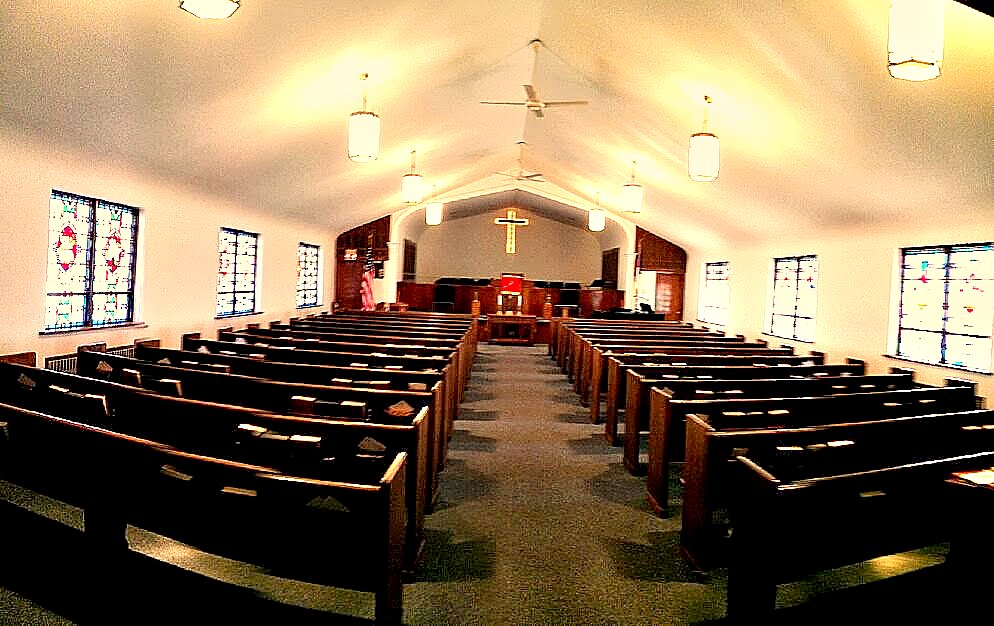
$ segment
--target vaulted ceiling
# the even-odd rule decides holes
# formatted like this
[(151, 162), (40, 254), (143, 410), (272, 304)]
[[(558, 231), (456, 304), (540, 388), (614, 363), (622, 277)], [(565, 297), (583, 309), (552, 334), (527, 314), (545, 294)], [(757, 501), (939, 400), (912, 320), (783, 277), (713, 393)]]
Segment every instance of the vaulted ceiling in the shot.
[[(12, 0), (4, 3), (0, 44), (0, 126), (142, 170), (150, 177), (177, 182), (283, 218), (320, 223), (335, 233), (402, 208), (400, 182), (416, 149), (418, 170), (441, 199), (453, 200), (453, 216), (488, 210), (508, 194), (581, 225), (583, 215), (570, 207), (619, 209), (620, 188), (632, 175), (646, 188), (645, 210), (632, 220), (687, 247), (723, 245), (807, 229), (838, 232), (902, 223), (935, 224), (952, 211), (962, 218), (994, 220), (994, 17), (949, 0), (945, 15), (945, 61), (941, 78), (921, 83), (894, 80), (886, 70), (888, 0), (736, 0), (627, 0), (497, 0), (489, 2), (246, 0), (230, 20), (201, 21), (178, 9), (174, 0), (75, 2)], [(346, 157), (348, 115), (361, 107), (362, 72), (368, 72), (369, 107), (382, 117), (381, 153), (375, 163), (355, 164)], [(721, 140), (721, 174), (715, 183), (694, 183), (687, 178), (687, 137), (701, 128), (704, 95), (712, 96), (708, 124)], [(524, 84), (534, 84), (544, 99), (586, 99), (590, 104), (550, 109), (541, 120), (521, 107), (484, 105), (483, 100), (521, 100)], [(520, 141), (524, 141), (523, 170), (542, 173), (543, 182), (525, 182), (497, 173), (517, 173)]]

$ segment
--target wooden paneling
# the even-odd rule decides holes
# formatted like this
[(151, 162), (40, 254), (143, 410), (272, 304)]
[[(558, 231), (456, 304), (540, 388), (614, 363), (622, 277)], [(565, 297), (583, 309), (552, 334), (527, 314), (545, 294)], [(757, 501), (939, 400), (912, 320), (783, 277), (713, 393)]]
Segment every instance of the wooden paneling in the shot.
[(636, 248), (639, 265), (642, 270), (660, 271), (683, 274), (686, 270), (686, 252), (680, 247), (665, 240), (650, 232), (637, 227), (636, 232)]
[(389, 239), (390, 227), (390, 216), (388, 215), (340, 234), (336, 240), (336, 258), (341, 260), (346, 249), (357, 249), (361, 258), (368, 245), (371, 235), (375, 261), (385, 261), (388, 257), (388, 248), (387, 243)]

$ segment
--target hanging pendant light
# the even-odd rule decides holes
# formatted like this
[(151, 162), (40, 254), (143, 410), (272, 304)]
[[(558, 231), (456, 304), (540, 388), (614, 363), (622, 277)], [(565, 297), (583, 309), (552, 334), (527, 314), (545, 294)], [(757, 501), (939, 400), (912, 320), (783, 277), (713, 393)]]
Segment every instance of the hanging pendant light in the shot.
[(427, 204), (425, 210), (425, 223), (429, 226), (435, 226), (441, 224), (443, 217), (444, 204), (442, 202), (434, 201)]
[(376, 160), (378, 156), (380, 133), (380, 117), (371, 111), (367, 111), (367, 94), (365, 82), (368, 78), (368, 73), (364, 73), (359, 76), (363, 84), (362, 110), (354, 112), (349, 116), (348, 141), (348, 154), (350, 159), (355, 162), (370, 162)]
[[(429, 226), (434, 226), (438, 225), (442, 222), (444, 205), (443, 203), (436, 200), (427, 203), (425, 207), (425, 223)], [(435, 186), (433, 183), (432, 190), (432, 197), (435, 197)]]
[(231, 16), (240, 6), (238, 0), (181, 0), (179, 7), (186, 11), (201, 19), (225, 19)]
[(588, 211), (588, 229), (593, 232), (600, 232), (605, 229), (606, 221), (606, 214), (604, 210), (600, 205), (600, 195), (598, 192), (597, 207)]
[(889, 19), (888, 60), (889, 72), (895, 78), (913, 81), (923, 81), (938, 77), (941, 73), (944, 39), (944, 0), (891, 0)]
[(716, 135), (708, 131), (707, 127), (708, 121), (707, 109), (712, 99), (708, 96), (704, 96), (704, 114), (702, 131), (691, 135), (689, 144), (688, 173), (691, 180), (699, 182), (711, 182), (717, 178), (719, 170), (719, 141)]
[(632, 213), (640, 213), (644, 202), (644, 191), (641, 185), (635, 183), (635, 170), (636, 162), (632, 160), (632, 167), (631, 180), (622, 187), (622, 202), (625, 212)]
[(411, 150), (411, 172), (403, 176), (402, 181), (402, 198), (405, 203), (412, 204), (416, 204), (422, 201), (423, 195), (423, 177), (415, 172), (416, 164), (416, 150)]

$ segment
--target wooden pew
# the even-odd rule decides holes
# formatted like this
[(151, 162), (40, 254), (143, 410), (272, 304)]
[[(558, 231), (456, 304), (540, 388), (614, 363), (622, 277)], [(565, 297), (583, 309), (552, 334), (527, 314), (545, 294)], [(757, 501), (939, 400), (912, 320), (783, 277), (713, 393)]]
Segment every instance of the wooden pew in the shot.
[[(218, 332), (219, 341), (230, 343), (244, 341), (248, 344), (253, 343), (251, 339), (256, 339), (255, 344), (273, 348), (304, 350), (311, 352), (334, 352), (377, 356), (381, 355), (394, 356), (404, 356), (442, 359), (452, 364), (453, 384), (455, 389), (462, 390), (466, 387), (469, 371), (460, 361), (458, 350), (447, 348), (438, 348), (409, 345), (402, 346), (385, 344), (327, 341), (316, 339), (292, 339), (249, 334), (250, 330), (238, 333), (232, 332)], [(184, 340), (184, 349), (188, 349)], [(458, 411), (458, 406), (454, 409)]]
[(626, 397), (626, 371), (632, 367), (649, 369), (673, 365), (691, 367), (711, 365), (730, 367), (755, 366), (767, 366), (820, 365), (824, 364), (824, 355), (820, 353), (812, 353), (808, 355), (794, 355), (791, 349), (746, 350), (746, 355), (720, 351), (702, 354), (674, 354), (660, 353), (656, 354), (632, 353), (607, 355), (607, 391), (605, 395), (605, 438), (612, 446), (622, 445), (618, 435), (619, 409), (623, 407)]
[[(272, 343), (276, 341), (279, 346), (284, 339), (317, 340), (321, 342), (354, 344), (372, 344), (377, 346), (369, 351), (382, 351), (386, 349), (388, 353), (395, 353), (397, 349), (409, 354), (413, 350), (418, 351), (422, 348), (430, 349), (447, 350), (459, 374), (461, 383), (459, 399), (462, 400), (461, 390), (466, 386), (475, 352), (465, 337), (456, 338), (431, 336), (421, 337), (415, 340), (392, 331), (360, 332), (356, 328), (349, 332), (322, 330), (299, 330), (295, 328), (287, 330), (267, 329), (257, 329), (234, 332), (235, 335), (243, 334), (251, 337), (250, 341), (259, 341), (258, 336), (269, 337), (260, 341)], [(225, 338), (223, 333), (219, 338)]]
[(432, 370), (428, 371), (363, 367), (352, 367), (345, 365), (319, 365), (263, 361), (245, 356), (179, 350), (154, 347), (138, 344), (135, 351), (135, 358), (150, 362), (157, 362), (165, 360), (164, 364), (189, 367), (189, 363), (198, 363), (208, 370), (213, 367), (224, 368), (230, 373), (282, 381), (338, 386), (350, 386), (384, 388), (399, 390), (430, 391), (435, 397), (432, 402), (434, 418), (436, 406), (439, 418), (437, 428), (447, 442), (452, 425), (452, 408), (457, 401), (454, 389), (446, 385), (448, 364), (440, 371)]
[[(270, 440), (273, 433), (321, 436), (317, 459), (307, 448), (307, 440), (298, 445), (307, 464), (293, 462), (290, 468), (295, 471), (310, 468), (304, 475), (323, 478), (324, 458), (335, 458), (337, 446), (356, 444), (366, 437), (408, 454), (409, 462), (404, 465), (408, 506), (405, 567), (411, 572), (422, 555), (424, 515), (431, 496), (429, 426), (426, 407), (405, 421), (396, 420), (392, 423), (357, 421), (352, 417), (302, 415), (274, 412), (228, 402), (163, 396), (138, 388), (111, 381), (47, 370), (0, 364), (0, 394), (10, 402), (25, 408), (86, 421), (92, 425), (164, 442), (197, 453), (251, 462), (259, 460), (255, 456), (243, 457), (247, 453), (256, 454), (261, 448), (250, 436), (255, 431), (239, 428), (246, 424), (272, 431), (261, 440)], [(113, 355), (92, 353), (92, 359), (127, 359)], [(88, 355), (82, 355), (81, 365), (88, 370)], [(106, 372), (104, 378), (116, 376), (116, 371)]]
[[(632, 474), (642, 474), (646, 468), (638, 459), (642, 434), (649, 434), (650, 458), (652, 445), (668, 445), (665, 456), (672, 462), (682, 460), (684, 432), (680, 424), (669, 424), (666, 412), (669, 399), (702, 399), (815, 396), (906, 389), (918, 386), (912, 372), (869, 375), (826, 376), (823, 371), (814, 376), (800, 376), (796, 371), (788, 378), (775, 378), (763, 368), (755, 368), (758, 377), (753, 379), (681, 379), (659, 380), (648, 379), (636, 369), (628, 371), (627, 400), (625, 415), (625, 429), (624, 456), (625, 466)], [(663, 415), (661, 424), (666, 430), (652, 434), (649, 408), (650, 402), (649, 393), (654, 386), (659, 386), (665, 399), (657, 403)], [(636, 437), (627, 437), (632, 432)]]
[(765, 349), (769, 347), (766, 341), (745, 342), (744, 336), (702, 335), (690, 336), (673, 339), (656, 335), (651, 338), (594, 338), (580, 337), (576, 365), (576, 374), (574, 378), (574, 388), (580, 396), (581, 403), (586, 405), (591, 397), (591, 389), (595, 370), (599, 368), (603, 371), (605, 354), (630, 352), (651, 353), (667, 352), (672, 348), (690, 348), (694, 347), (707, 348)]
[[(675, 423), (679, 416), (700, 415), (713, 430), (757, 429), (778, 429), (831, 424), (841, 421), (861, 421), (935, 413), (968, 411), (976, 408), (975, 386), (930, 387), (826, 396), (705, 400), (670, 400)], [(713, 536), (713, 512), (694, 492), (684, 496), (681, 540), (685, 555), (699, 567), (707, 561), (707, 538)], [(690, 475), (701, 468), (701, 456), (707, 452), (700, 444), (691, 445), (688, 431), (684, 482), (701, 481), (700, 477)], [(669, 485), (669, 460), (665, 458), (659, 460), (661, 479)], [(659, 494), (656, 505), (663, 506), (667, 500)], [(664, 454), (666, 449), (664, 444), (658, 454)]]
[[(402, 452), (375, 461), (374, 472), (340, 472), (332, 481), (287, 475), (273, 468), (195, 454), (157, 442), (0, 403), (0, 421), (7, 423), (2, 470), (4, 478), (27, 488), (63, 500), (84, 510), (84, 534), (99, 564), (92, 572), (109, 571), (128, 548), (125, 528), (130, 523), (210, 552), (265, 567), (273, 574), (374, 593), (377, 623), (401, 624), (403, 615), (401, 565), (404, 536), (404, 471), (407, 458)], [(315, 505), (323, 502), (343, 502), (346, 508)]]
[(729, 509), (733, 527), (728, 575), (728, 619), (734, 623), (770, 623), (775, 609), (776, 585), (818, 571), (945, 542), (955, 536), (955, 527), (968, 521), (953, 516), (943, 505), (945, 480), (953, 473), (994, 466), (994, 451), (987, 450), (945, 455), (940, 451), (926, 459), (913, 458), (903, 463), (891, 453), (880, 463), (879, 453), (891, 447), (900, 450), (905, 441), (894, 438), (856, 458), (832, 467), (819, 464), (806, 472), (802, 461), (758, 461), (746, 456), (738, 456), (735, 497)]
[[(292, 348), (203, 339), (199, 337), (199, 333), (183, 334), (182, 349), (187, 351), (208, 352), (223, 355), (241, 355), (269, 362), (362, 367), (381, 369), (405, 369), (414, 371), (443, 372), (446, 389), (457, 389), (459, 385), (458, 375), (445, 358), (440, 356), (390, 355), (381, 353), (341, 352)], [(457, 394), (449, 393), (445, 412), (444, 429), (447, 441), (457, 409)]]
[[(584, 376), (586, 380), (582, 383), (581, 404), (590, 406), (592, 423), (599, 423), (601, 396), (607, 397), (611, 382), (610, 375), (610, 357), (633, 354), (647, 357), (641, 362), (651, 362), (653, 354), (681, 354), (692, 353), (689, 348), (701, 348), (697, 353), (702, 354), (727, 350), (731, 353), (746, 354), (793, 354), (793, 347), (770, 348), (765, 341), (745, 342), (742, 336), (731, 338), (710, 336), (697, 338), (689, 342), (657, 342), (652, 345), (599, 344), (591, 346), (589, 363)], [(620, 381), (624, 383), (624, 375), (619, 375)]]
[[(117, 380), (126, 372), (135, 372), (144, 380), (176, 380), (184, 398), (204, 403), (208, 414), (221, 412), (218, 405), (237, 406), (279, 415), (298, 415), (305, 425), (309, 419), (324, 419), (351, 424), (348, 431), (363, 432), (387, 443), (395, 442), (410, 455), (408, 494), (411, 500), (411, 533), (412, 564), (418, 560), (423, 541), (423, 519), (426, 512), (432, 509), (438, 497), (439, 457), (442, 453), (437, 426), (431, 419), (430, 392), (411, 392), (375, 389), (366, 389), (287, 383), (237, 375), (191, 370), (98, 353), (80, 354), (80, 374), (94, 379)], [(401, 401), (409, 402), (413, 410), (408, 417), (387, 414), (387, 408)], [(131, 413), (146, 414), (150, 410), (134, 407)], [(235, 419), (245, 419), (237, 412), (232, 414)], [(129, 395), (124, 401), (135, 403)], [(276, 425), (286, 425), (285, 419)], [(338, 433), (344, 428), (336, 426)]]
[[(894, 452), (893, 447), (901, 448), (902, 461), (909, 460), (912, 447), (921, 458), (966, 450), (969, 441), (994, 449), (994, 410), (975, 409), (880, 418), (868, 413), (841, 416), (842, 422), (816, 425), (800, 422), (779, 428), (768, 428), (761, 417), (753, 423), (736, 419), (734, 428), (718, 428), (722, 422), (703, 415), (689, 415), (687, 426), (688, 455), (684, 473), (681, 548), (684, 557), (700, 571), (725, 565), (729, 525), (718, 513), (728, 507), (735, 484), (730, 473), (734, 456), (748, 454), (803, 454), (805, 450), (813, 451), (857, 445), (840, 451), (829, 450), (819, 457), (810, 456), (810, 464), (846, 459), (855, 450), (884, 445), (875, 453), (881, 462)], [(987, 434), (975, 432), (985, 428)]]

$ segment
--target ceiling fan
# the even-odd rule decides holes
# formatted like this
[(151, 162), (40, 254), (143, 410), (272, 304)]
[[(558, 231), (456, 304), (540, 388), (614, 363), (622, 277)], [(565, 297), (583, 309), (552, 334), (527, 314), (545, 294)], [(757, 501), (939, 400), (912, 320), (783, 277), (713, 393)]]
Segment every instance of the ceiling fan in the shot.
[(588, 104), (587, 100), (543, 100), (539, 97), (536, 89), (532, 84), (523, 85), (527, 98), (523, 101), (481, 101), (481, 104), (526, 106), (528, 110), (533, 112), (537, 118), (544, 118), (544, 108), (552, 106), (575, 105)]
[(516, 172), (509, 173), (507, 172), (496, 172), (497, 174), (511, 178), (518, 181), (547, 182), (542, 178), (542, 173), (538, 172), (526, 174), (523, 165), (523, 149), (527, 142), (521, 141), (518, 142), (519, 148), (518, 166)]

